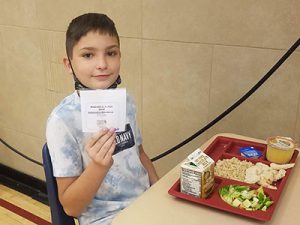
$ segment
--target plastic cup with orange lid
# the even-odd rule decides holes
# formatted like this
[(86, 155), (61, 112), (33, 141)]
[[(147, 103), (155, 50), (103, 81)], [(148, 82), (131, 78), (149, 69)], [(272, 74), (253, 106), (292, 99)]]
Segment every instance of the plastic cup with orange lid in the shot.
[(288, 137), (276, 136), (272, 136), (274, 137), (269, 137), (267, 140), (267, 148), (266, 157), (268, 161), (281, 164), (288, 163), (291, 159), (293, 155), (294, 151), (296, 147), (296, 144), (294, 140)]

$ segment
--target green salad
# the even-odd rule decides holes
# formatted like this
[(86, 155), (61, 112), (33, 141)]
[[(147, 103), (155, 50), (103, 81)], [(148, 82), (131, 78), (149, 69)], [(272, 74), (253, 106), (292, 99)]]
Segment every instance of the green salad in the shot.
[(252, 189), (248, 186), (232, 185), (228, 185), (230, 186), (225, 186), (219, 189), (219, 194), (223, 201), (234, 207), (243, 209), (251, 211), (259, 210), (266, 211), (268, 207), (272, 205), (273, 201), (265, 194), (262, 187), (260, 187), (257, 189)]

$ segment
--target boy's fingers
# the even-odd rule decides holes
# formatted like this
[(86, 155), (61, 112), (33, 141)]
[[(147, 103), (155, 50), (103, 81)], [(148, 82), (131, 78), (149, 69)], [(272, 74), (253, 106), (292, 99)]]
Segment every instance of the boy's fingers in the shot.
[(112, 155), (114, 151), (115, 147), (115, 135), (116, 134), (112, 135), (102, 147), (100, 151), (97, 152), (95, 157), (97, 160), (95, 161), (103, 162), (107, 162), (112, 160)]
[(109, 131), (107, 128), (104, 128), (99, 131), (93, 134), (91, 138), (88, 140), (87, 145), (90, 148), (94, 146), (97, 141)]
[(112, 156), (115, 149), (116, 144), (115, 140), (113, 140), (110, 146), (103, 157), (104, 160), (107, 161), (112, 160)]
[(91, 148), (96, 149), (94, 150), (99, 151), (105, 144), (114, 134), (114, 130), (110, 129), (109, 131), (100, 138), (97, 141)]
[(106, 157), (107, 157), (111, 158), (115, 150), (116, 145), (116, 141), (114, 140), (109, 150), (106, 155)]
[(101, 151), (98, 152), (101, 153), (101, 154), (104, 158), (105, 156), (109, 151), (111, 148), (111, 147), (115, 140), (116, 135), (115, 134), (114, 132), (102, 145), (101, 147)]

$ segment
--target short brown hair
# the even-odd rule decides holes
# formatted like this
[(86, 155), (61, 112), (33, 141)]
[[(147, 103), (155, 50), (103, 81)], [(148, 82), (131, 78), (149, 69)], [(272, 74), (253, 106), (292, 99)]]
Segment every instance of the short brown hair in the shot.
[(73, 19), (69, 25), (66, 34), (66, 51), (67, 55), (71, 60), (73, 53), (73, 47), (77, 44), (79, 40), (89, 32), (92, 31), (96, 31), (104, 34), (108, 34), (112, 36), (117, 38), (119, 46), (120, 44), (119, 36), (118, 34), (114, 23), (107, 15), (98, 13), (88, 13), (79, 16)]

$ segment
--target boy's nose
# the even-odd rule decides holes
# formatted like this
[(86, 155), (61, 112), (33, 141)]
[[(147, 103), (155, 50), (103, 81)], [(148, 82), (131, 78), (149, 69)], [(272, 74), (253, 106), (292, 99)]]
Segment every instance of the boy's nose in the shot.
[(97, 60), (97, 69), (102, 70), (107, 69), (107, 62), (105, 58), (106, 57), (99, 57)]

